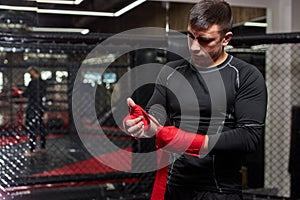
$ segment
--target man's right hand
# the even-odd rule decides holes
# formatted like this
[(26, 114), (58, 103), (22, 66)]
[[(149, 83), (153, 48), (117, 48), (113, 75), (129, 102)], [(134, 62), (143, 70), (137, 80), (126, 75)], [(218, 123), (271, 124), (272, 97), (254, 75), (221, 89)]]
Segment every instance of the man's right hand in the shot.
[(13, 87), (12, 89), (12, 93), (14, 97), (17, 97), (23, 93), (16, 87)]
[(123, 127), (125, 132), (133, 137), (138, 138), (148, 138), (153, 136), (151, 135), (147, 135), (146, 133), (149, 129), (151, 122), (149, 114), (145, 111), (139, 106), (130, 98), (127, 98), (127, 103), (130, 109), (130, 113), (123, 119)]

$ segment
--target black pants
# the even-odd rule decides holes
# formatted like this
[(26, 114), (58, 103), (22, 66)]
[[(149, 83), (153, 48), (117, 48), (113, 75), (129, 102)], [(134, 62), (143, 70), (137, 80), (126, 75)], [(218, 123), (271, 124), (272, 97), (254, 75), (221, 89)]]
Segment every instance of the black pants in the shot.
[(242, 194), (232, 194), (215, 192), (207, 191), (197, 191), (190, 189), (178, 187), (173, 187), (167, 186), (165, 196), (165, 200), (243, 200)]
[(40, 135), (40, 148), (43, 148), (43, 150), (46, 146), (46, 135), (43, 124), (43, 118), (42, 120), (43, 115), (43, 111), (39, 109), (32, 108), (28, 108), (27, 112), (26, 113), (26, 125), (29, 137), (29, 147), (30, 151), (34, 151), (36, 148), (37, 141), (36, 140), (37, 136)]

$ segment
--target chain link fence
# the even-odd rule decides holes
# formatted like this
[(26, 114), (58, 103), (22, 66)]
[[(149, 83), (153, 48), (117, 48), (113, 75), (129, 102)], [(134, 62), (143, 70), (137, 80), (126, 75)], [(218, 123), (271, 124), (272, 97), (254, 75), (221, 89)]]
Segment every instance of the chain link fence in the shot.
[[(290, 142), (292, 137), (299, 135), (299, 118), (294, 110), (300, 105), (299, 86), (299, 80), (300, 70), (299, 66), (300, 62), (299, 56), (300, 48), (299, 44), (280, 44), (270, 46), (267, 51), (267, 57), (266, 74), (269, 91), (269, 107), (265, 138), (265, 186), (277, 188), (279, 189), (279, 194), (286, 195), (290, 195), (291, 182), (291, 175), (295, 180), (295, 168), (300, 165), (294, 162), (294, 166), (290, 166), (293, 171), (289, 170), (290, 159), (299, 161), (297, 157), (295, 157), (295, 153), (299, 151), (296, 146), (291, 146), (292, 142), (297, 142), (295, 141)], [(300, 192), (292, 191), (294, 193), (298, 193)], [(294, 120), (298, 118), (298, 122)], [(297, 126), (297, 128), (293, 128), (293, 126)], [(293, 138), (293, 140), (297, 140), (297, 138)]]
[[(61, 43), (29, 44), (23, 43), (0, 43), (3, 50), (0, 54), (0, 107), (0, 129), (1, 143), (0, 171), (1, 177), (0, 188), (2, 199), (149, 199), (154, 179), (155, 172), (139, 173), (130, 173), (131, 168), (141, 168), (145, 165), (155, 165), (155, 163), (141, 163), (133, 154), (127, 163), (121, 163), (126, 171), (120, 171), (103, 164), (100, 160), (104, 158), (117, 162), (121, 162), (123, 157), (129, 152), (149, 152), (154, 150), (154, 141), (150, 139), (135, 140), (124, 134), (113, 117), (113, 112), (121, 110), (127, 96), (123, 96), (122, 91), (131, 86), (132, 82), (118, 90), (114, 87), (121, 77), (136, 66), (148, 63), (157, 63), (164, 64), (169, 59), (166, 50), (148, 49), (133, 51), (119, 57), (104, 58), (112, 62), (106, 70), (100, 72), (93, 61), (89, 60), (89, 66), (79, 73), (79, 69), (87, 55), (99, 40), (100, 35), (93, 35), (88, 38), (76, 36), (78, 40), (74, 45), (66, 42), (75, 36), (65, 34), (65, 41)], [(283, 43), (282, 38), (272, 36), (271, 40), (267, 39), (258, 45), (244, 46), (253, 42), (253, 38), (245, 38), (233, 41), (233, 47), (226, 50), (231, 54), (257, 66), (264, 76), (268, 87), (269, 101), (265, 132), (260, 148), (254, 153), (245, 158), (242, 169), (244, 194), (244, 199), (282, 199), (299, 198), (299, 151), (299, 142), (300, 70), (300, 47), (297, 42)], [(32, 65), (39, 66), (41, 78), (47, 82), (47, 92), (43, 101), (45, 108), (43, 119), (43, 124), (46, 131), (46, 152), (36, 152), (34, 156), (27, 157), (23, 154), (29, 149), (28, 128), (25, 123), (28, 99), (15, 91), (24, 91), (28, 85), (31, 79), (26, 69)], [(96, 156), (89, 151), (83, 141), (86, 137), (89, 141), (102, 141), (100, 137), (105, 137), (122, 151), (114, 151)], [(143, 89), (137, 90), (134, 95), (135, 100), (143, 106), (152, 93), (150, 85), (145, 94)], [(80, 121), (74, 122), (74, 105), (80, 112), (78, 117)], [(77, 104), (72, 104), (73, 93), (76, 92)], [(81, 87), (74, 87), (74, 83), (79, 78)], [(99, 126), (105, 135), (99, 134)], [(99, 59), (96, 63), (109, 61)], [(90, 116), (95, 111), (96, 119)], [(80, 123), (80, 132), (75, 123)], [(112, 99), (112, 92), (118, 94)], [(83, 46), (81, 41), (87, 41)], [(38, 137), (37, 148), (40, 142)], [(94, 91), (95, 97), (91, 96)]]
[[(298, 187), (293, 180), (299, 179), (299, 175), (295, 170), (299, 164), (299, 160), (297, 157), (299, 150), (296, 146), (296, 142), (299, 132), (298, 124), (299, 120), (299, 97), (299, 44), (268, 44), (257, 45), (244, 49), (234, 49), (230, 50), (235, 54), (245, 60), (257, 66), (265, 76), (268, 92), (268, 107), (265, 131), (263, 142), (259, 151), (252, 157), (245, 162), (256, 163), (256, 167), (250, 164), (248, 166), (259, 171), (251, 173), (261, 176), (255, 178), (263, 188), (256, 189), (249, 187), (246, 191), (267, 193), (280, 196), (289, 197), (291, 196), (299, 198)], [(251, 176), (248, 176), (248, 180), (251, 180)], [(276, 43), (275, 39), (272, 43)]]

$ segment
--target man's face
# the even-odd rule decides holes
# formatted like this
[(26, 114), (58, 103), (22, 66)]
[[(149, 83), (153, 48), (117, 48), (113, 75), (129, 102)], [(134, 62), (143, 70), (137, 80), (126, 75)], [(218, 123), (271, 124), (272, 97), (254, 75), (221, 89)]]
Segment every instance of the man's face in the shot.
[(208, 67), (218, 63), (219, 61), (223, 59), (224, 53), (224, 46), (226, 46), (231, 38), (232, 34), (231, 32), (226, 33), (224, 37), (221, 33), (218, 25), (213, 25), (208, 28), (209, 29), (201, 30), (195, 29), (190, 26), (188, 26), (188, 44), (191, 55), (193, 61), (196, 65), (204, 67)]
[(29, 71), (29, 72), (31, 79), (36, 79), (38, 76), (36, 72), (32, 70)]

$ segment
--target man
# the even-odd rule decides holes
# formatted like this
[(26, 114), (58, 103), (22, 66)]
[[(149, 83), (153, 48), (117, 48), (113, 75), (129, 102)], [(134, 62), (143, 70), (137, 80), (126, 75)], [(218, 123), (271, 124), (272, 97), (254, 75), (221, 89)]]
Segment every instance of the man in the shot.
[(35, 155), (36, 151), (36, 146), (37, 142), (36, 139), (37, 135), (40, 135), (40, 149), (37, 151), (44, 152), (45, 150), (46, 144), (45, 131), (43, 125), (43, 116), (44, 112), (43, 99), (46, 94), (47, 85), (45, 81), (41, 79), (39, 71), (37, 67), (31, 66), (27, 70), (32, 80), (29, 83), (22, 95), (28, 98), (28, 105), (26, 111), (26, 120), (25, 124), (27, 128), (29, 135), (29, 151), (24, 153), (24, 156), (31, 156)]
[[(180, 200), (199, 199), (228, 199), (233, 200), (242, 199), (241, 181), (241, 162), (244, 155), (257, 149), (263, 130), (266, 113), (267, 101), (267, 93), (264, 80), (257, 68), (228, 54), (224, 49), (232, 37), (232, 15), (230, 5), (222, 0), (202, 0), (190, 10), (187, 33), (188, 39), (188, 44), (191, 55), (190, 61), (184, 59), (169, 63), (161, 71), (158, 77), (154, 92), (148, 104), (148, 114), (131, 99), (127, 101), (130, 108), (130, 114), (123, 120), (125, 132), (135, 138), (143, 138), (156, 137), (156, 147), (172, 154), (172, 162), (169, 166), (167, 181), (163, 179), (165, 175), (162, 170), (158, 170), (153, 192), (152, 199)], [(187, 84), (178, 83), (180, 75), (184, 77), (193, 89), (189, 90)]]

